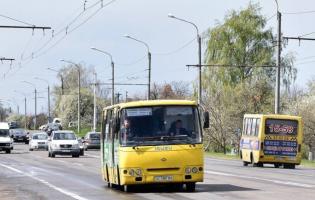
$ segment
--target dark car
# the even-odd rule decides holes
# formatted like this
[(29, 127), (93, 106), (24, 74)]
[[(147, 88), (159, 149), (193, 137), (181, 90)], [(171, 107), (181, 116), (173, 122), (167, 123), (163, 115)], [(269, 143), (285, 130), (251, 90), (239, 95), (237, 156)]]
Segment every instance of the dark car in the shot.
[(45, 131), (48, 135), (49, 137), (53, 131), (63, 130), (62, 129), (62, 128), (60, 124), (56, 123), (48, 123), (45, 128)]
[(14, 141), (15, 142), (25, 142), (25, 144), (28, 144), (29, 142), (29, 134), (25, 129), (19, 128), (15, 128), (17, 129), (10, 129), (10, 134)]
[(84, 140), (84, 148), (87, 152), (88, 149), (100, 149), (100, 133), (98, 132), (89, 132), (85, 135)]

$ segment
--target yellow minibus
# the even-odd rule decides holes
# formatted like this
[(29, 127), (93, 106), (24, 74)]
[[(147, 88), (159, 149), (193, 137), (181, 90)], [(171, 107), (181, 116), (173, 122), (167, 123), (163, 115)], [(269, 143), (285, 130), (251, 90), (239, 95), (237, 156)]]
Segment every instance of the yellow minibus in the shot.
[[(150, 100), (146, 101), (138, 101), (118, 104), (104, 108), (101, 137), (101, 149), (102, 171), (103, 179), (107, 182), (109, 187), (118, 186), (125, 191), (129, 191), (131, 186), (143, 184), (173, 184), (181, 187), (185, 186), (187, 191), (194, 191), (196, 182), (202, 182), (204, 173), (204, 160), (202, 138), (202, 130), (199, 110), (197, 105), (194, 101), (182, 100)], [(203, 113), (204, 119), (203, 128), (209, 127), (209, 113)]]
[(264, 164), (273, 164), (277, 168), (282, 167), (293, 169), (301, 163), (301, 147), (303, 140), (303, 126), (301, 117), (286, 115), (274, 115), (252, 114), (244, 114), (243, 129), (240, 144), (240, 156), (243, 162), (243, 165), (253, 164), (254, 166), (263, 167)]

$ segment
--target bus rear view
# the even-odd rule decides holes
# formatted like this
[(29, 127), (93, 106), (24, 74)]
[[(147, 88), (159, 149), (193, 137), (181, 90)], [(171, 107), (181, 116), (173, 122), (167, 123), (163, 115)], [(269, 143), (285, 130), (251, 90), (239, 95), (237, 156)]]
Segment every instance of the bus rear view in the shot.
[(296, 165), (299, 165), (301, 161), (301, 146), (303, 139), (303, 134), (302, 119), (296, 116), (282, 115), (244, 115), (244, 128), (241, 141), (241, 157), (245, 166), (251, 163), (254, 165), (261, 167), (265, 164), (273, 164), (276, 168), (281, 167), (294, 169)]

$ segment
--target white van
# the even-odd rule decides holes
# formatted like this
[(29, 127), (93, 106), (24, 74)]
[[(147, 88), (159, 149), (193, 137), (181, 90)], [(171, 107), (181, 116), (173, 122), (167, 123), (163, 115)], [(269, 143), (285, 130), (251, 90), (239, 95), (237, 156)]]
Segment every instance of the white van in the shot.
[(4, 151), (9, 154), (13, 148), (13, 140), (10, 136), (9, 128), (9, 124), (5, 122), (0, 122), (0, 151)]

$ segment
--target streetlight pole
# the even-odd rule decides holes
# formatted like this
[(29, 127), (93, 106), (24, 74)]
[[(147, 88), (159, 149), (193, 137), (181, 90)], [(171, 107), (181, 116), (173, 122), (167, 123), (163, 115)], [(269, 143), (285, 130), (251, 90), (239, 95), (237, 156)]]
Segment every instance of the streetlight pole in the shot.
[(96, 84), (97, 79), (97, 75), (95, 71), (94, 73), (94, 80), (95, 78), (94, 83), (94, 89), (93, 87), (94, 92), (93, 90), (94, 96), (94, 102), (93, 117), (93, 131), (96, 132), (96, 126), (97, 122), (96, 119), (97, 121), (96, 116), (96, 88), (97, 82)]
[(111, 105), (114, 105), (115, 103), (115, 91), (114, 76), (115, 78), (114, 74), (115, 76), (114, 70), (115, 66), (114, 68), (114, 63), (113, 58), (111, 54), (105, 51), (98, 49), (94, 47), (91, 47), (91, 49), (97, 51), (110, 57), (111, 62), (112, 74), (112, 88), (111, 92), (112, 90), (111, 99)]
[(27, 99), (25, 94), (21, 92), (19, 92), (16, 90), (13, 91), (16, 93), (18, 93), (23, 95), (24, 97), (24, 115), (25, 125), (25, 129), (27, 129)]
[(37, 91), (36, 87), (33, 83), (26, 81), (21, 81), (28, 84), (34, 87), (35, 99), (35, 111), (34, 126), (34, 130), (36, 130), (37, 122)]
[(202, 59), (201, 42), (201, 37), (199, 33), (199, 30), (196, 24), (190, 21), (184, 20), (186, 19), (179, 18), (172, 14), (168, 14), (168, 17), (178, 20), (183, 22), (188, 23), (194, 26), (197, 32), (198, 51), (198, 63), (199, 67), (198, 88), (198, 103), (201, 104), (202, 102)]
[(127, 38), (128, 38), (143, 44), (147, 48), (148, 56), (148, 89), (147, 100), (150, 100), (151, 88), (151, 54), (149, 46), (146, 42), (140, 40), (135, 38), (128, 35), (123, 36)]
[(48, 123), (50, 123), (51, 119), (50, 103), (50, 89), (49, 82), (47, 80), (39, 78), (40, 77), (35, 77), (35, 79), (43, 81), (47, 83), (48, 87), (47, 88), (48, 94), (47, 99), (48, 97)]
[(52, 68), (48, 67), (47, 70), (54, 71), (55, 72), (60, 76), (61, 80), (61, 94), (64, 95), (64, 79), (62, 75), (63, 74), (58, 73), (60, 72)]
[(78, 134), (80, 134), (80, 91), (81, 83), (80, 78), (81, 80), (80, 70), (80, 66), (77, 64), (71, 61), (65, 60), (63, 60), (63, 59), (59, 61), (67, 63), (74, 65), (77, 69), (78, 73), (78, 109), (77, 113), (78, 111), (77, 115), (79, 116), (77, 116), (78, 120), (77, 129)]

